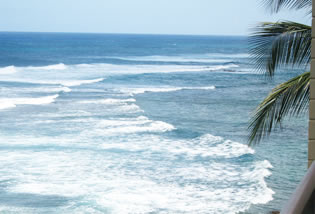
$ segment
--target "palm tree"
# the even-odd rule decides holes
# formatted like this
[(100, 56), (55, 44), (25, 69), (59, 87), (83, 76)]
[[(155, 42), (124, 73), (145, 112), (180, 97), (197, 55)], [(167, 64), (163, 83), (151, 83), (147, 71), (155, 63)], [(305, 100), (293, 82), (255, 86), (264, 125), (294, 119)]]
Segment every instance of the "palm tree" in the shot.
[[(250, 38), (250, 52), (254, 63), (257, 69), (266, 73), (271, 79), (277, 70), (285, 68), (300, 68), (309, 69), (311, 57), (311, 26), (289, 21), (280, 21), (278, 22), (269, 22), (259, 24)], [(269, 136), (275, 127), (279, 127), (286, 116), (297, 116), (306, 110), (309, 104), (310, 78), (310, 72), (308, 71), (297, 76), (275, 87), (265, 99), (260, 104), (255, 111), (250, 121), (249, 130), (249, 145), (257, 144), (264, 138)], [(283, 8), (296, 9), (306, 9), (308, 14), (311, 14), (312, 0), (264, 0), (263, 2), (271, 12), (276, 13)]]

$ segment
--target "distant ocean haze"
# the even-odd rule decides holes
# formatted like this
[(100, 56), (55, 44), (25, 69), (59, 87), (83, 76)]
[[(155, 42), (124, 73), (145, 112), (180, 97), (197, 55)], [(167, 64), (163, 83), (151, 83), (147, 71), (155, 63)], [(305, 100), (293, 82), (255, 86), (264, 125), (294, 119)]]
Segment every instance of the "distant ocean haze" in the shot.
[(22, 213), (71, 213), (75, 212), (110, 213), (262, 213), (281, 208), (304, 172), (303, 164), (306, 160), (307, 136), (304, 118), (288, 121), (283, 132), (276, 132), (265, 144), (253, 149), (247, 146), (247, 126), (250, 114), (273, 86), (294, 75), (294, 71), (281, 73), (272, 81), (267, 80), (255, 71), (249, 59), (247, 37), (209, 36), (187, 36), (41, 33), (0, 33), (0, 159), (0, 189), (0, 211)]

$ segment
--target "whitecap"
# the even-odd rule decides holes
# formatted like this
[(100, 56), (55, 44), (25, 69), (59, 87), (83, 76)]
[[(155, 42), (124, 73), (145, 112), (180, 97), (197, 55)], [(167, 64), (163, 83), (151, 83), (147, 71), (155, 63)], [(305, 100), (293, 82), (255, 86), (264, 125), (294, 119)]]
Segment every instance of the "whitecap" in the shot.
[(25, 69), (38, 70), (63, 70), (67, 69), (67, 66), (65, 64), (61, 63), (52, 65), (44, 66), (39, 66), (37, 67), (33, 66), (25, 67)]
[(41, 87), (39, 88), (30, 88), (34, 90), (35, 90), (35, 89), (42, 92), (63, 92), (67, 93), (73, 91), (68, 87), (56, 87), (50, 88), (52, 87), (47, 87), (45, 88)]
[(55, 101), (55, 99), (60, 95), (55, 95), (51, 96), (48, 96), (36, 98), (4, 98), (0, 99), (0, 109), (4, 109), (16, 107), (16, 105), (38, 105), (49, 104)]
[(174, 87), (166, 86), (162, 86), (160, 87), (146, 87), (128, 88), (123, 88), (119, 89), (120, 92), (128, 95), (132, 96), (136, 94), (140, 94), (148, 92), (160, 92), (158, 93), (165, 92), (171, 92), (183, 90), (213, 90), (217, 88), (214, 86), (210, 86), (192, 87)]
[(250, 56), (250, 54), (246, 53), (237, 53), (233, 54), (221, 53), (209, 53), (204, 56), (206, 56), (210, 58), (249, 58)]
[[(106, 78), (96, 78), (98, 79), (82, 80), (42, 80), (24, 79), (23, 80), (17, 79), (7, 79), (6, 81), (14, 82), (19, 83), (37, 84), (48, 85), (59, 85), (64, 86), (66, 87), (62, 87), (56, 88), (56, 90), (63, 89), (60, 91), (69, 92), (70, 92), (71, 89), (67, 87), (79, 86), (85, 84), (90, 84), (100, 82), (104, 80)], [(50, 89), (45, 89), (48, 90)]]
[(206, 70), (211, 71), (215, 71), (227, 69), (233, 68), (237, 68), (240, 66), (235, 64), (230, 64), (228, 65), (221, 65), (208, 67), (208, 69)]
[(123, 126), (134, 125), (143, 125), (154, 121), (148, 119), (147, 117), (143, 116), (138, 116), (140, 117), (129, 119), (124, 118), (126, 119), (113, 120), (115, 119), (109, 120), (102, 120), (98, 123), (97, 127), (100, 128)]
[(9, 74), (16, 73), (17, 72), (17, 68), (14, 66), (6, 66), (8, 67), (4, 67), (0, 68), (0, 74)]
[(89, 104), (102, 104), (115, 105), (124, 104), (132, 102), (136, 102), (136, 100), (134, 99), (115, 99), (110, 98), (106, 99), (94, 100), (89, 100), (81, 101), (78, 103)]
[(198, 72), (215, 71), (219, 71), (223, 69), (226, 69), (240, 67), (237, 65), (232, 63), (230, 64), (215, 65), (211, 66), (189, 65), (124, 65), (106, 64), (100, 63), (98, 64), (80, 64), (72, 66), (75, 70), (82, 69), (87, 69), (92, 72), (96, 72), (100, 73), (100, 72), (104, 75), (111, 75), (132, 74), (136, 74), (159, 73), (168, 73), (189, 72)]
[(199, 156), (202, 157), (209, 157), (213, 158), (216, 157), (233, 158), (241, 156), (247, 154), (253, 154), (256, 152), (246, 145), (241, 143), (229, 140), (225, 140), (224, 138), (218, 136), (214, 136), (210, 134), (206, 134), (202, 136), (188, 141), (181, 140), (173, 142), (168, 148), (168, 152), (176, 154), (185, 154), (192, 159), (193, 159)]
[(61, 91), (66, 92), (71, 92), (71, 89), (67, 87), (63, 87), (62, 86)]
[[(108, 119), (98, 120), (94, 121), (90, 121), (93, 125), (93, 129), (85, 130), (83, 131), (82, 135), (87, 136), (91, 136), (95, 135), (100, 136), (115, 136), (119, 135), (119, 136), (131, 134), (144, 133), (161, 133), (171, 131), (177, 129), (172, 125), (162, 121), (157, 121), (151, 120), (144, 116), (138, 116), (140, 117), (132, 118)], [(130, 109), (127, 110), (130, 112)]]
[(214, 86), (204, 86), (202, 87), (184, 87), (181, 89), (194, 90), (213, 90), (217, 88)]
[(195, 63), (193, 62), (202, 63), (227, 63), (231, 61), (224, 59), (220, 59), (206, 58), (201, 56), (195, 55), (197, 56), (192, 55), (188, 56), (190, 55), (184, 56), (186, 55), (172, 56), (165, 56), (155, 55), (153, 56), (149, 56), (129, 57), (108, 57), (104, 56), (103, 58), (108, 58), (124, 60), (133, 61), (142, 61), (161, 62), (176, 62)]
[(169, 92), (181, 90), (183, 88), (177, 87), (157, 87), (155, 88), (151, 87), (148, 87), (144, 88), (125, 88), (119, 89), (119, 91), (125, 94), (132, 96), (136, 94), (140, 94), (148, 92)]
[[(102, 134), (109, 135), (117, 135), (130, 134), (148, 132), (154, 133), (157, 132), (157, 133), (162, 132), (166, 132), (174, 130), (176, 128), (172, 125), (161, 121), (155, 121), (139, 122), (141, 121), (135, 122), (129, 122), (125, 121), (124, 120), (125, 124), (121, 121), (120, 125), (118, 121), (113, 121), (113, 123), (108, 122), (110, 121), (105, 121), (109, 124), (104, 123), (101, 125), (105, 125), (104, 128), (96, 130), (96, 132), (102, 132)], [(114, 126), (115, 127), (110, 127), (110, 126)]]
[(115, 108), (116, 111), (123, 113), (133, 113), (144, 112), (138, 105), (134, 104), (129, 104), (127, 105), (122, 105)]
[[(70, 87), (75, 86), (79, 86), (83, 84), (90, 84), (100, 82), (104, 80), (104, 78), (96, 78), (98, 79), (85, 80), (81, 80), (65, 81), (60, 81), (59, 83), (65, 86)], [(59, 82), (54, 82), (57, 83)]]
[(119, 99), (107, 98), (109, 99), (90, 100), (77, 101), (79, 102), (77, 103), (86, 104), (90, 104), (103, 105), (107, 107), (107, 109), (103, 109), (106, 111), (107, 110), (111, 112), (112, 114), (115, 113), (120, 113), (118, 114), (125, 113), (135, 113), (144, 112), (139, 106), (135, 104), (136, 100), (131, 98), (127, 99)]

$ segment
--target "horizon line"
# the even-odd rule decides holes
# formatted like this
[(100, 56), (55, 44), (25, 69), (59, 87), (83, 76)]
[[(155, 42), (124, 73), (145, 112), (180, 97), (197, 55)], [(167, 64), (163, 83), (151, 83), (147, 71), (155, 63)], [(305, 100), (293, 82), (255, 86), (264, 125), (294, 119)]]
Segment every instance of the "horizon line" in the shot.
[(0, 33), (54, 33), (59, 34), (57, 33), (64, 34), (100, 34), (119, 35), (152, 35), (171, 36), (213, 36), (238, 37), (246, 37), (250, 35), (230, 34), (232, 35), (226, 34), (181, 34), (157, 33), (129, 33), (123, 32), (125, 33), (101, 32), (71, 32), (53, 31), (0, 31)]

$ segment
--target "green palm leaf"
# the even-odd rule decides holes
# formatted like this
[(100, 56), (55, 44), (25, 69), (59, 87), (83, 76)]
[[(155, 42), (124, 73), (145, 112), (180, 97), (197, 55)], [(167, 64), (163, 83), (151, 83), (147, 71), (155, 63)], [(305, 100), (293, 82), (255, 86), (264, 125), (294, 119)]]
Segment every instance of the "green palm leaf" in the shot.
[(308, 9), (309, 13), (308, 11), (309, 15), (311, 12), (312, 4), (312, 0), (263, 0), (263, 4), (273, 12), (277, 13), (278, 12), (283, 8), (296, 9)]
[(288, 115), (297, 115), (307, 109), (309, 102), (310, 73), (311, 72), (306, 72), (286, 82), (279, 85), (275, 88), (272, 91), (263, 101), (256, 110), (248, 128), (250, 132), (249, 139), (249, 145), (256, 144), (263, 138), (270, 135), (271, 131), (278, 125), (280, 125), (284, 117)]
[(250, 38), (250, 52), (253, 62), (258, 70), (267, 72), (271, 76), (273, 76), (276, 69), (290, 65), (293, 66), (303, 66), (305, 67), (309, 64), (311, 55), (311, 26), (306, 25), (294, 22), (285, 21), (273, 23), (269, 22), (260, 24)]

